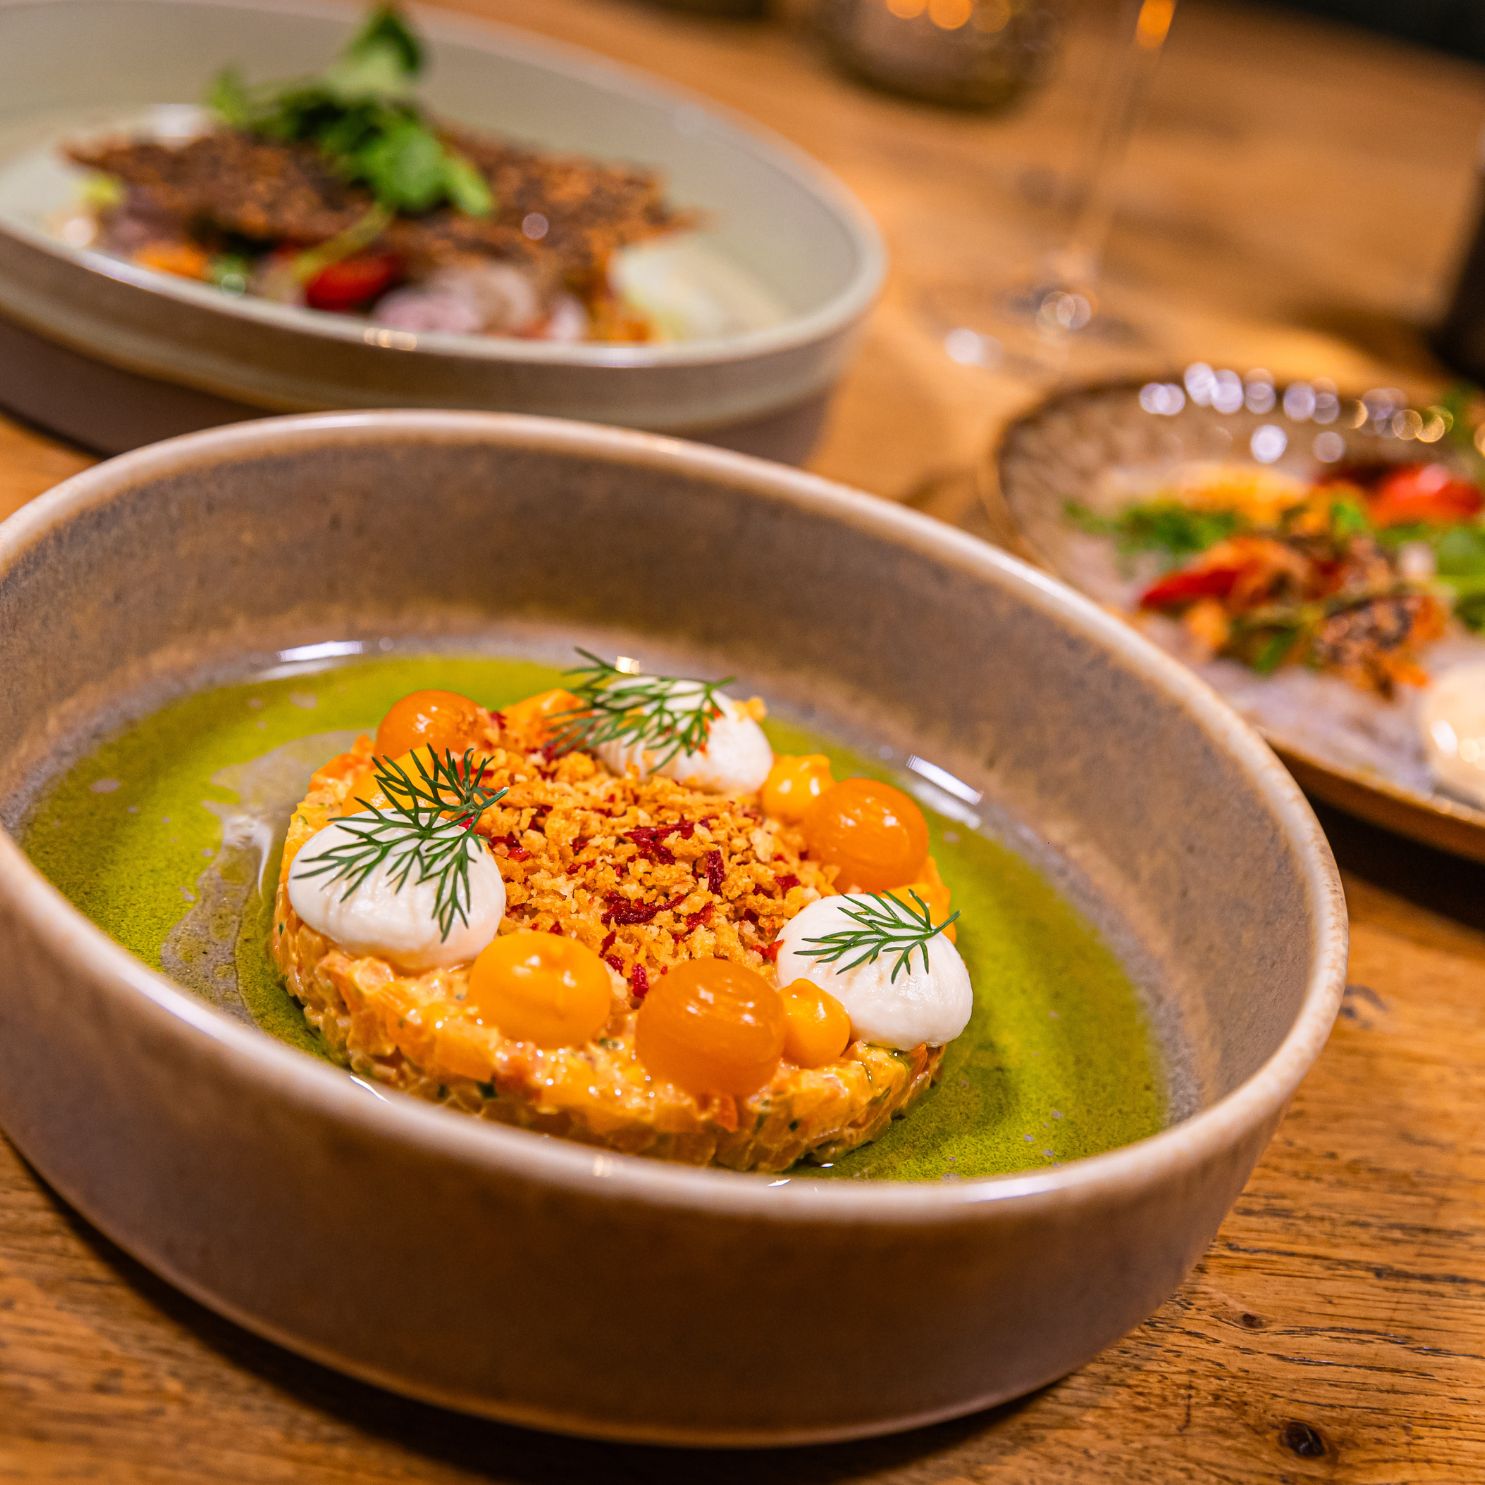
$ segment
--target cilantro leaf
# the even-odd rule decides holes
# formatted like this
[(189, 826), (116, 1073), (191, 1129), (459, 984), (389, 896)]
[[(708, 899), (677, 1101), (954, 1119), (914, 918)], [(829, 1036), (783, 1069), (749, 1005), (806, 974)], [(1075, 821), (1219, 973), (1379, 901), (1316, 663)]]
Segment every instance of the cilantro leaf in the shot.
[(422, 213), (438, 203), (444, 191), (445, 160), (443, 146), (427, 128), (415, 119), (401, 118), (384, 126), (351, 156), (349, 173), (366, 184), (378, 200), (397, 210)]
[(381, 5), (370, 15), (360, 31), (345, 48), (345, 56), (349, 59), (358, 60), (371, 55), (391, 55), (396, 57), (403, 71), (409, 75), (416, 75), (422, 70), (424, 59), (423, 46), (394, 5)]
[(1176, 562), (1199, 554), (1244, 529), (1247, 524), (1235, 510), (1199, 510), (1172, 500), (1156, 500), (1132, 505), (1110, 517), (1102, 516), (1075, 501), (1065, 505), (1066, 514), (1086, 532), (1113, 537), (1120, 550), (1127, 553), (1141, 551), (1160, 552)]
[(487, 179), (464, 155), (445, 148), (444, 191), (455, 208), (471, 216), (487, 216), (494, 208), (494, 197)]
[(208, 94), (209, 105), (227, 126), (274, 140), (314, 144), (345, 178), (367, 187), (379, 206), (395, 212), (424, 213), (446, 204), (469, 216), (486, 216), (496, 205), (487, 179), (470, 160), (448, 147), (413, 100), (414, 83), (424, 64), (423, 47), (394, 5), (375, 9), (335, 62), (316, 77), (255, 89), (248, 87), (237, 72), (228, 68), (217, 77)]

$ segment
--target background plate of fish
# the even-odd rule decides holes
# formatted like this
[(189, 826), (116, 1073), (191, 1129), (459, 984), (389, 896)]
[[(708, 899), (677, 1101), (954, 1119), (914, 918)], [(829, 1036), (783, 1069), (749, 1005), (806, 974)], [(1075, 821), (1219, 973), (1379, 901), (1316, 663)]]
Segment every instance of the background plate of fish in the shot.
[(548, 413), (703, 437), (800, 457), (884, 272), (880, 239), (864, 212), (838, 184), (789, 145), (605, 60), (499, 28), (448, 20), (292, 4), (143, 0), (0, 0), (7, 46), (0, 58), (0, 332), (0, 402), (105, 451), (267, 410), (384, 406), (454, 406)]

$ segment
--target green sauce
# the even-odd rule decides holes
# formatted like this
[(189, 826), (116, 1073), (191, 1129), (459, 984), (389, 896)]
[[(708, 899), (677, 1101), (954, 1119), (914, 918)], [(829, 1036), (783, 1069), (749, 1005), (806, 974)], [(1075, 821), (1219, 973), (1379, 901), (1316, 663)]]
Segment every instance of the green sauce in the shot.
[[(52, 783), (33, 812), (22, 841), (34, 862), (76, 906), (140, 958), (273, 1035), (316, 1054), (320, 1050), (268, 958), (266, 947), (283, 825), (313, 766), (374, 725), (397, 696), (428, 686), (459, 690), (497, 706), (556, 683), (548, 666), (459, 656), (399, 656), (359, 660), (201, 691), (172, 702), (102, 744)], [(1007, 847), (929, 811), (934, 851), (961, 915), (958, 944), (975, 985), (976, 1011), (968, 1029), (947, 1051), (939, 1084), (877, 1141), (824, 1169), (800, 1167), (795, 1174), (916, 1180), (972, 1177), (1033, 1169), (1112, 1148), (1152, 1134), (1169, 1122), (1169, 1100), (1160, 1049), (1141, 997), (1108, 945), (1042, 874)], [(797, 726), (772, 720), (766, 725), (777, 751), (828, 753), (839, 775), (892, 773)]]

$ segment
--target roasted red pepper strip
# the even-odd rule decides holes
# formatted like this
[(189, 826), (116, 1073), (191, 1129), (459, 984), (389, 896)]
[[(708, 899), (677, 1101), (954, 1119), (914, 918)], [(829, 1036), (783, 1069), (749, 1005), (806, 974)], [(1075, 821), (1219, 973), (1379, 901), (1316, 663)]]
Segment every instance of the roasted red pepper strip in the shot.
[(400, 279), (402, 272), (401, 260), (390, 254), (360, 254), (333, 262), (314, 274), (305, 285), (305, 299), (309, 307), (321, 310), (344, 311), (360, 308), (380, 296)]
[(1169, 609), (1183, 607), (1204, 598), (1227, 598), (1232, 594), (1239, 580), (1248, 569), (1246, 565), (1214, 565), (1171, 573), (1159, 579), (1144, 591), (1140, 599), (1140, 606), (1149, 609)]
[(1384, 477), (1367, 496), (1368, 515), (1375, 525), (1383, 527), (1420, 522), (1439, 524), (1450, 524), (1471, 519), (1485, 509), (1485, 495), (1477, 485), (1440, 463), (1403, 466)]

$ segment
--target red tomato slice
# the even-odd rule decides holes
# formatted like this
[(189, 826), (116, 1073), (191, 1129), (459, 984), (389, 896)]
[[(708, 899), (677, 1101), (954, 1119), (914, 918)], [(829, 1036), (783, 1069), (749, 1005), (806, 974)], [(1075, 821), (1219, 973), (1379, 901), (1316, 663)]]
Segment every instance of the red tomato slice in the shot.
[(399, 280), (402, 270), (401, 261), (393, 254), (361, 254), (342, 259), (328, 265), (309, 279), (305, 286), (305, 301), (311, 308), (334, 311), (345, 311), (362, 307), (378, 297)]
[(1368, 514), (1375, 525), (1384, 527), (1419, 522), (1449, 524), (1471, 519), (1485, 507), (1485, 495), (1477, 485), (1459, 476), (1448, 466), (1438, 463), (1403, 466), (1381, 480), (1367, 498)]
[(1159, 579), (1144, 591), (1140, 599), (1140, 607), (1156, 609), (1178, 608), (1208, 597), (1225, 598), (1231, 595), (1239, 579), (1249, 569), (1243, 565), (1214, 565), (1169, 574)]

